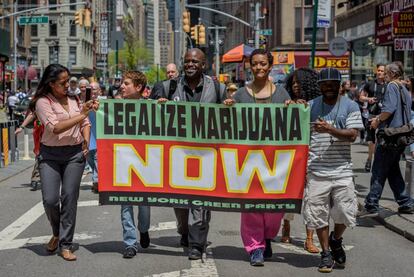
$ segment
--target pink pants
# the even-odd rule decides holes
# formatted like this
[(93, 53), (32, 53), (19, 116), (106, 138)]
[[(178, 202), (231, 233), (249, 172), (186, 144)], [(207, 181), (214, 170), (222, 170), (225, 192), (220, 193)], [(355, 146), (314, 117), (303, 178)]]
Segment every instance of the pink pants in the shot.
[(265, 239), (273, 239), (277, 234), (279, 230), (281, 225), (281, 221), (285, 213), (241, 213), (241, 235), (243, 243), (245, 248), (248, 253), (256, 249), (265, 248)]

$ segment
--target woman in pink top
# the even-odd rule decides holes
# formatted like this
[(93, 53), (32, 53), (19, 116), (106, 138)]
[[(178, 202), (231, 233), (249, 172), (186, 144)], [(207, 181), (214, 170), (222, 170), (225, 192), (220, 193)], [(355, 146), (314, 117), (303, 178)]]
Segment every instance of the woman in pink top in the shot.
[(42, 195), (45, 211), (52, 227), (53, 235), (47, 246), (47, 250), (52, 253), (59, 247), (61, 256), (68, 261), (73, 261), (77, 258), (72, 252), (72, 243), (76, 220), (77, 204), (81, 179), (85, 164), (85, 155), (87, 154), (90, 134), (90, 124), (88, 120), (88, 114), (92, 109), (97, 108), (97, 102), (90, 101), (80, 106), (78, 99), (67, 95), (70, 75), (68, 69), (58, 64), (51, 64), (46, 68), (29, 108), (36, 113), (44, 128), (44, 132), (40, 140), (39, 167), (42, 186)]

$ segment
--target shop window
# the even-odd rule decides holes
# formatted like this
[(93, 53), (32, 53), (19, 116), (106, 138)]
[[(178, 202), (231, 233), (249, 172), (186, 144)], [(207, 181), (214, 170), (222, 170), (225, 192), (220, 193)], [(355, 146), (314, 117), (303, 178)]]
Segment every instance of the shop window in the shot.
[(31, 63), (35, 65), (39, 64), (38, 63), (38, 47), (36, 46), (32, 46), (31, 49), (31, 55), (32, 59)]

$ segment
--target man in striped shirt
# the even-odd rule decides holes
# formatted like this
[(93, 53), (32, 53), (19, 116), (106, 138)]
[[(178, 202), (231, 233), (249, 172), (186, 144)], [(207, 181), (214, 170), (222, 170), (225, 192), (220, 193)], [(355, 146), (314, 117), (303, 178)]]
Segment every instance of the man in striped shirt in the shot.
[[(320, 71), (318, 82), (322, 95), (309, 102), (311, 109), (311, 137), (308, 164), (307, 185), (305, 190), (304, 207), (303, 212), (306, 225), (316, 230), (322, 248), (319, 272), (331, 272), (335, 262), (340, 268), (345, 266), (346, 257), (342, 245), (342, 236), (346, 228), (355, 226), (356, 221), (357, 203), (353, 179), (351, 155), (351, 143), (355, 141), (360, 129), (364, 128), (359, 108), (355, 102), (339, 95), (341, 76), (338, 70), (331, 68), (327, 68)], [(329, 235), (329, 220), (331, 216), (335, 224), (334, 230)]]

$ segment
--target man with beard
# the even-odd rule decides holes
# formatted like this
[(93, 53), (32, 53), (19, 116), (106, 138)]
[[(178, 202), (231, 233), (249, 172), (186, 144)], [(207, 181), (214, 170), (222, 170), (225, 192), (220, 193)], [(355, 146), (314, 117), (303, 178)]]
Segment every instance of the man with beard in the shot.
[[(213, 81), (213, 79), (203, 73), (205, 66), (205, 55), (199, 48), (194, 48), (187, 51), (184, 57), (184, 76), (178, 79), (175, 90), (169, 98), (175, 101), (197, 102), (204, 103), (222, 103), (226, 98), (226, 90), (225, 86)], [(211, 211), (198, 208), (193, 208), (189, 209), (179, 208), (174, 209), (177, 220), (177, 228), (178, 232), (181, 236), (181, 246), (190, 246), (189, 255), (189, 260), (197, 260), (202, 258), (202, 254), (206, 247), (207, 243), (207, 238), (209, 227), (209, 223), (211, 216)], [(159, 103), (169, 101), (164, 96), (158, 99)]]
[[(353, 179), (351, 152), (351, 143), (355, 141), (358, 134), (358, 130), (363, 128), (361, 116), (358, 105), (354, 101), (339, 95), (341, 78), (339, 71), (333, 68), (325, 68), (319, 73), (318, 82), (322, 95), (310, 101), (311, 111), (311, 138), (309, 152), (307, 182), (305, 190), (303, 216), (308, 227), (316, 230), (322, 249), (319, 272), (331, 272), (335, 263), (340, 267), (345, 267), (346, 257), (342, 244), (342, 236), (346, 228), (355, 226), (356, 221), (357, 201)], [(329, 220), (331, 216), (335, 224), (334, 230), (329, 235)]]

